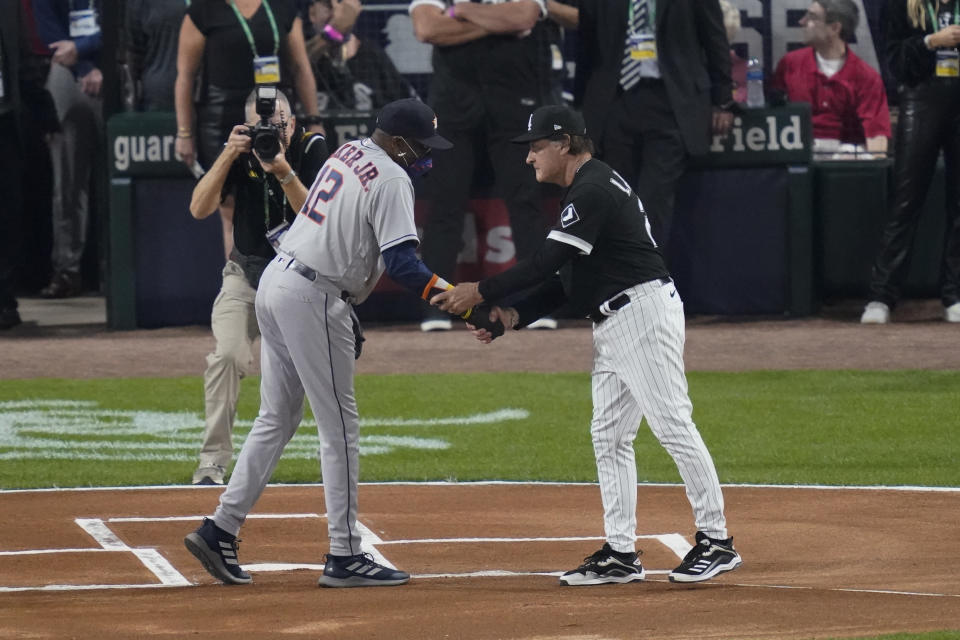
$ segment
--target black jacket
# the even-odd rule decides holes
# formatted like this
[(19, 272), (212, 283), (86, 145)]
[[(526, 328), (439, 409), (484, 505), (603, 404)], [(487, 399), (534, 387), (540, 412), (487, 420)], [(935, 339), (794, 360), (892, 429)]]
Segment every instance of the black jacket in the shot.
[[(721, 10), (717, 0), (650, 0), (656, 2), (656, 37), (660, 67), (667, 93), (687, 150), (692, 154), (706, 154), (710, 140), (712, 107), (727, 105), (733, 100), (729, 47), (723, 23)], [(576, 104), (584, 112), (588, 133), (595, 142), (600, 142), (602, 129), (610, 106), (617, 94), (627, 28), (628, 0), (580, 0), (580, 40), (577, 63)]]
[(907, 11), (907, 0), (888, 0), (884, 8), (885, 40), (885, 50), (888, 67), (898, 83), (913, 87), (935, 75), (936, 53), (927, 49), (923, 41), (924, 37), (937, 31), (937, 25), (930, 25), (930, 15), (926, 14), (927, 30), (914, 27), (909, 19)]

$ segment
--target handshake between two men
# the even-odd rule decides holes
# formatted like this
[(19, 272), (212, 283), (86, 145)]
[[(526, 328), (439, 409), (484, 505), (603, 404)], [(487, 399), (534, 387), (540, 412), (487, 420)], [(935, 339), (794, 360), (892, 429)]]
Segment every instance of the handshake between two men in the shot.
[(431, 297), (430, 304), (459, 317), (466, 321), (469, 328), (478, 340), (487, 344), (504, 333), (506, 327), (515, 327), (518, 321), (518, 313), (512, 308), (504, 308), (483, 303), (483, 299), (478, 290), (478, 282), (461, 283)]

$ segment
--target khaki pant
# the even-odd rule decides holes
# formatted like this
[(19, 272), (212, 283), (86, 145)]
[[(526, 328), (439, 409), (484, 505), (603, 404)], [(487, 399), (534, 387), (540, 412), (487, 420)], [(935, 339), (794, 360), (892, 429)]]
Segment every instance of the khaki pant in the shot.
[(233, 454), (232, 433), (240, 387), (240, 380), (251, 371), (253, 363), (253, 342), (260, 335), (254, 308), (256, 290), (251, 287), (239, 265), (228, 260), (223, 270), (223, 285), (213, 305), (211, 321), (216, 344), (214, 352), (208, 355), (204, 379), (206, 423), (203, 444), (199, 455), (200, 467), (217, 465), (225, 468), (229, 466)]

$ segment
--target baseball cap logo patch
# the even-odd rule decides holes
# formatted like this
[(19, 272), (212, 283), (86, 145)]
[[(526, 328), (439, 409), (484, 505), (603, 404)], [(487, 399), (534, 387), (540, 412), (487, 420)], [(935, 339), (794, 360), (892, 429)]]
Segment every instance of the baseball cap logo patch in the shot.
[(566, 134), (572, 136), (586, 136), (586, 127), (582, 115), (577, 112), (562, 105), (549, 105), (537, 109), (528, 117), (527, 132), (515, 137), (510, 140), (516, 143), (525, 143), (537, 140), (556, 137), (561, 134)]
[(562, 228), (566, 228), (580, 220), (577, 212), (573, 204), (571, 202), (561, 213), (560, 220)]
[(433, 149), (447, 149), (452, 148), (453, 144), (437, 133), (438, 120), (436, 114), (429, 106), (414, 98), (407, 98), (388, 103), (379, 112), (377, 120), (377, 128), (389, 135), (402, 137), (416, 140), (422, 144)]

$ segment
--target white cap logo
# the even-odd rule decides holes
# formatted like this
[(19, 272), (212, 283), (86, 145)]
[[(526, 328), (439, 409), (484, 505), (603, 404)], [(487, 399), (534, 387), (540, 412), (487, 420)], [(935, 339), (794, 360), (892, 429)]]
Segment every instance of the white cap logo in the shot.
[(562, 126), (558, 124), (554, 124), (553, 126), (554, 130), (561, 130), (562, 128)]
[(531, 131), (532, 129), (532, 123), (533, 115), (531, 112), (531, 114), (528, 121), (528, 131)]

